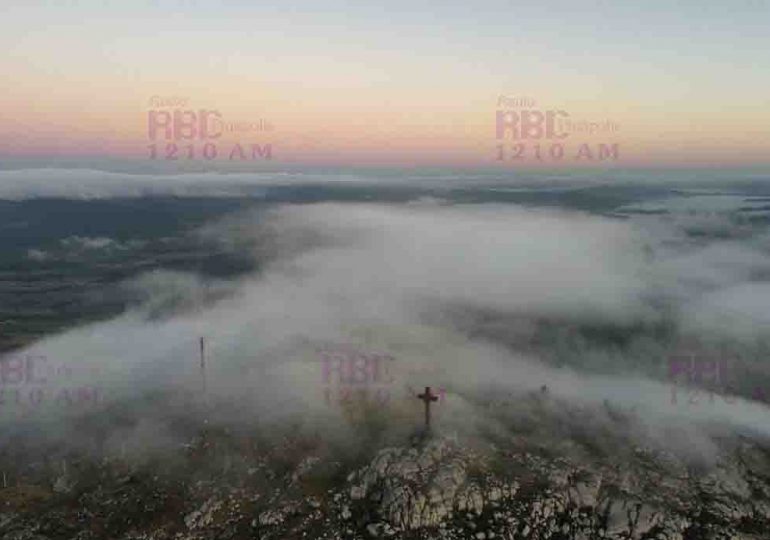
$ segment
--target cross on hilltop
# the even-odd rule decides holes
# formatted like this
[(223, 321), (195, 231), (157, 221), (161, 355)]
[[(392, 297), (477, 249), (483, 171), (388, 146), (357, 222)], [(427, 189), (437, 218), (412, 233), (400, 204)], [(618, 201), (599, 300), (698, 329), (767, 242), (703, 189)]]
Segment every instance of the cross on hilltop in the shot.
[(430, 431), (430, 403), (438, 400), (438, 396), (433, 395), (431, 391), (431, 387), (426, 386), (423, 394), (419, 394), (417, 398), (423, 401), (425, 405), (425, 425), (426, 431)]

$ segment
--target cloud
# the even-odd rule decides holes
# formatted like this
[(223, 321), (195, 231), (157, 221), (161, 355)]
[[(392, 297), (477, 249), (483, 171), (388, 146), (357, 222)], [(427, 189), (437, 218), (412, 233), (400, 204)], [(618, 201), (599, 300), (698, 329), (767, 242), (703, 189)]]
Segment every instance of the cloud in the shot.
[(33, 261), (40, 262), (44, 262), (50, 258), (50, 254), (44, 250), (34, 249), (29, 249), (27, 252), (27, 258)]
[[(605, 400), (622, 411), (634, 410), (646, 436), (666, 445), (666, 431), (674, 426), (727, 425), (770, 434), (762, 405), (740, 401), (709, 410), (673, 408), (670, 403), (671, 385), (640, 375), (631, 352), (613, 344), (614, 336), (638, 325), (680, 324), (697, 338), (709, 333), (693, 323), (697, 317), (690, 310), (698, 300), (761, 312), (749, 281), (754, 270), (767, 268), (769, 258), (755, 248), (727, 242), (708, 246), (690, 243), (685, 251), (666, 248), (635, 222), (614, 220), (571, 212), (525, 209), (513, 206), (359, 205), (321, 204), (278, 207), (261, 216), (242, 212), (205, 228), (202, 234), (231, 246), (252, 246), (260, 270), (237, 280), (214, 282), (180, 273), (152, 273), (130, 283), (140, 294), (141, 304), (120, 317), (48, 337), (31, 346), (25, 353), (44, 354), (65, 363), (94, 362), (102, 367), (99, 381), (108, 402), (127, 402), (144, 392), (172, 388), (189, 393), (193, 402), (200, 400), (199, 336), (206, 336), (208, 400), (238, 407), (245, 412), (229, 422), (276, 421), (300, 416), (338, 427), (343, 424), (338, 411), (323, 402), (327, 386), (318, 349), (322, 344), (347, 344), (392, 356), (400, 367), (387, 389), (394, 395), (386, 408), (407, 426), (419, 421), (419, 410), (404, 385), (448, 387), (446, 424), (469, 432), (485, 420), (478, 407), (484, 396), (510, 391), (521, 401), (547, 384), (549, 397), (562, 405), (553, 414), (566, 414), (575, 406), (607, 416)], [(639, 355), (665, 350), (671, 343), (653, 334), (636, 343)], [(599, 374), (583, 368), (600, 355), (621, 366), (620, 372)], [(565, 347), (575, 362), (557, 369), (549, 359), (559, 347)], [(678, 306), (677, 320), (655, 302), (662, 296)], [(611, 337), (592, 341), (580, 330), (588, 325)], [(581, 337), (583, 343), (560, 341), (571, 332)], [(543, 334), (543, 328), (562, 332)], [(648, 256), (651, 242), (656, 255)]]
[(88, 169), (68, 169), (43, 168), (35, 169), (0, 170), (0, 200), (24, 200), (34, 198), (59, 198), (84, 200), (114, 198), (130, 198), (156, 196), (195, 197), (205, 197), (262, 196), (264, 186), (322, 181), (327, 182), (349, 182), (357, 180), (355, 176), (345, 175), (320, 175), (300, 173), (219, 173), (209, 172), (178, 174), (136, 174), (112, 172)]
[(110, 238), (100, 237), (93, 238), (89, 237), (72, 236), (62, 240), (61, 241), (62, 246), (66, 248), (70, 248), (75, 250), (96, 251), (114, 247), (118, 249), (123, 247)]

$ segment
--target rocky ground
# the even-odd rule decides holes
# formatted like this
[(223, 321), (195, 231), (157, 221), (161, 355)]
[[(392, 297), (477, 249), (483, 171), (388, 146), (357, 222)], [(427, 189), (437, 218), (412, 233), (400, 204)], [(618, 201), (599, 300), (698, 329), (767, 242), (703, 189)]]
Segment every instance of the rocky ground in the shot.
[[(611, 444), (606, 434), (595, 433), (593, 440), (578, 437), (553, 439), (553, 426), (545, 425), (536, 430), (519, 425), (514, 432), (469, 438), (447, 434), (438, 426), (430, 437), (423, 434), (347, 447), (289, 427), (266, 438), (247, 431), (194, 425), (175, 426), (176, 435), (186, 434), (187, 442), (137, 457), (130, 449), (89, 446), (33, 445), (20, 434), (0, 452), (0, 538), (11, 540), (74, 539), (82, 540), (327, 539), (390, 538), (419, 539), (770, 539), (770, 444), (738, 436), (716, 442), (719, 456), (711, 463), (693, 463), (659, 448), (633, 443), (617, 434)], [(92, 438), (98, 427), (83, 425), (80, 434)], [(617, 420), (628, 425), (629, 417)]]

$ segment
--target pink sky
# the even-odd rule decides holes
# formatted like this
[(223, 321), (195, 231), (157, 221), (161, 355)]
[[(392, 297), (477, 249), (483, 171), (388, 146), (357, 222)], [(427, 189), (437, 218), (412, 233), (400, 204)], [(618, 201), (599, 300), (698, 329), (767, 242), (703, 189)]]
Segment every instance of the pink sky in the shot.
[[(759, 68), (770, 44), (761, 29), (762, 13), (734, 10), (726, 20), (717, 4), (638, 13), (627, 7), (602, 12), (593, 19), (566, 8), (552, 20), (536, 8), (527, 8), (530, 18), (524, 27), (508, 27), (492, 16), (474, 15), (453, 4), (436, 14), (438, 23), (425, 27), (428, 13), (406, 3), (390, 22), (365, 3), (338, 14), (316, 12), (308, 2), (288, 14), (275, 7), (253, 7), (241, 2), (199, 4), (199, 11), (179, 12), (180, 3), (171, 1), (154, 8), (148, 4), (120, 8), (84, 1), (65, 11), (46, 2), (13, 5), (0, 25), (0, 43), (7, 52), (0, 64), (6, 76), (0, 92), (0, 158), (94, 156), (150, 160), (147, 115), (152, 97), (183, 97), (186, 110), (216, 110), (226, 122), (268, 122), (275, 128), (268, 132), (246, 131), (212, 140), (156, 141), (158, 160), (175, 153), (164, 145), (176, 142), (178, 159), (202, 160), (205, 143), (217, 145), (217, 156), (210, 165), (227, 161), (235, 145), (271, 145), (274, 163), (311, 165), (476, 166), (749, 166), (770, 164), (770, 70)], [(574, 132), (564, 139), (496, 140), (495, 117), (500, 96), (532, 100), (531, 111), (565, 111), (573, 122), (613, 122), (615, 132), (590, 135)], [(618, 158), (604, 161), (586, 159), (586, 151), (596, 155), (601, 145), (618, 145)], [(605, 35), (584, 35), (566, 30), (581, 24), (604, 29)], [(640, 32), (646, 24), (658, 24), (661, 33), (656, 38)], [(688, 25), (694, 16), (709, 26), (710, 34)], [(505, 3), (485, 0), (487, 8), (505, 12)], [(497, 144), (504, 143), (502, 162)]]

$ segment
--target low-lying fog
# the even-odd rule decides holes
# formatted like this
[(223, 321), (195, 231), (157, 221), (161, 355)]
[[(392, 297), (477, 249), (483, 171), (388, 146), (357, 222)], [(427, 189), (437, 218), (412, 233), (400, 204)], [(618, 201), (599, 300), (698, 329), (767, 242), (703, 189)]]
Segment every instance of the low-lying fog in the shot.
[[(3, 420), (6, 430), (53, 419), (50, 429), (65, 427), (73, 409), (93, 414), (93, 402), (81, 408), (60, 405), (90, 398), (84, 387), (98, 392), (98, 408), (135, 398), (150, 390), (179, 389), (212, 406), (224, 404), (240, 412), (226, 422), (246, 425), (302, 419), (303, 425), (344, 429), (349, 417), (338, 402), (349, 391), (367, 389), (366, 404), (397, 424), (419, 423), (422, 408), (412, 394), (429, 385), (442, 396), (434, 406), (437, 430), (473, 435), (502, 420), (488, 411), (492, 401), (516, 414), (518, 400), (546, 398), (560, 404), (553, 412), (576, 407), (589, 412), (587, 419), (603, 426), (612, 410), (633, 414), (641, 436), (681, 451), (699, 442), (706, 449), (710, 432), (770, 434), (770, 421), (761, 397), (770, 380), (764, 373), (770, 285), (770, 237), (744, 230), (720, 215), (641, 216), (623, 220), (568, 211), (531, 209), (510, 205), (447, 206), (435, 201), (415, 204), (324, 204), (287, 206), (232, 215), (199, 231), (231, 249), (251, 250), (261, 270), (237, 281), (215, 281), (191, 274), (152, 271), (124, 285), (144, 300), (119, 318), (48, 337), (13, 355), (16, 364), (6, 364), (4, 400), (32, 400), (30, 378), (45, 379), (45, 407), (5, 407)], [(147, 407), (142, 441), (165, 437), (159, 413)], [(200, 368), (200, 337), (205, 337), (206, 383), (205, 397)], [(686, 234), (704, 223), (725, 234), (713, 236)], [(684, 388), (693, 372), (701, 377), (701, 391)], [(54, 392), (72, 392), (55, 402)], [(203, 414), (200, 407), (189, 407), (189, 414)]]

